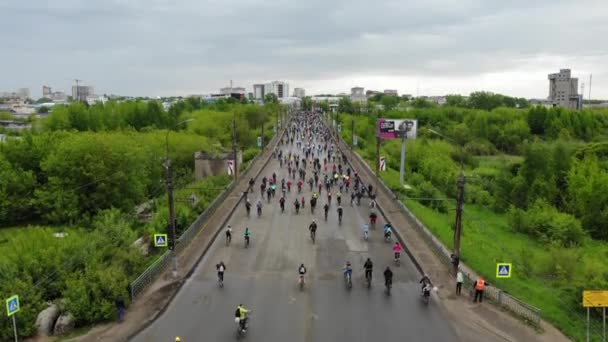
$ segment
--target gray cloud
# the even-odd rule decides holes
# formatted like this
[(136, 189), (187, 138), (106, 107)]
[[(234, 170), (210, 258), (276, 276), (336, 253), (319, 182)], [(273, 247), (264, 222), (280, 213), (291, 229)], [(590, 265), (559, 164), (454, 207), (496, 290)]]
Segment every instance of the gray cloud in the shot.
[(213, 91), (232, 79), (249, 87), (252, 82), (286, 78), (294, 86), (303, 85), (313, 92), (344, 91), (353, 86), (397, 88), (403, 92), (416, 93), (411, 85), (421, 83), (433, 86), (422, 88), (423, 92), (467, 93), (479, 89), (507, 92), (520, 96), (541, 97), (547, 93), (546, 74), (562, 67), (571, 67), (575, 75), (586, 78), (589, 73), (594, 73), (594, 97), (608, 98), (608, 65), (604, 62), (608, 56), (608, 47), (601, 42), (608, 34), (608, 5), (602, 0), (549, 0), (500, 2), (477, 0), (441, 0), (410, 2), (387, 0), (372, 1), (352, 0), (323, 1), (207, 0), (68, 0), (42, 1), (3, 0), (0, 4), (0, 39), (2, 43), (0, 89), (8, 90), (21, 86), (31, 86), (36, 94), (43, 83), (67, 90), (73, 78), (77, 77), (95, 85), (100, 92), (141, 95), (186, 94)]

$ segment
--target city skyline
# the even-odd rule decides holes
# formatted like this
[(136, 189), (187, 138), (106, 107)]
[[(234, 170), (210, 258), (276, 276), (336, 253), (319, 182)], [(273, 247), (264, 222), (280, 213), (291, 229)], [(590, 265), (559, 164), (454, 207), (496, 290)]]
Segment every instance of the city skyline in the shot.
[[(608, 99), (608, 49), (595, 38), (608, 35), (608, 26), (602, 22), (608, 14), (608, 7), (600, 0), (515, 2), (495, 4), (474, 0), (452, 6), (445, 0), (411, 4), (386, 1), (353, 3), (341, 0), (326, 4), (317, 0), (304, 3), (269, 4), (260, 0), (236, 0), (220, 4), (209, 1), (182, 0), (178, 6), (162, 0), (117, 2), (57, 0), (44, 6), (15, 0), (0, 3), (0, 10), (7, 15), (0, 27), (6, 33), (0, 63), (5, 66), (0, 83), (3, 92), (29, 86), (34, 97), (40, 97), (42, 85), (47, 84), (58, 90), (69, 92), (76, 77), (94, 86), (99, 93), (150, 97), (210, 93), (227, 86), (230, 79), (250, 92), (254, 83), (279, 79), (306, 90), (307, 94), (340, 93), (357, 86), (367, 89), (396, 89), (400, 94), (427, 95), (466, 94), (481, 90), (528, 98), (547, 98), (549, 94), (546, 77), (556, 70), (568, 68), (585, 88), (584, 97), (588, 97), (589, 75), (593, 73), (592, 98)], [(36, 33), (39, 26), (45, 27), (45, 36)], [(320, 7), (324, 8), (323, 16), (317, 14)], [(314, 26), (308, 19), (315, 17)]]

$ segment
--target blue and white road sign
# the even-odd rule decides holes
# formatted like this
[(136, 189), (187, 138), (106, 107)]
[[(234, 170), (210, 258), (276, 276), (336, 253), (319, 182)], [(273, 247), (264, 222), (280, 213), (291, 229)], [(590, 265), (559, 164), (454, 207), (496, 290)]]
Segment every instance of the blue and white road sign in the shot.
[(353, 137), (353, 145), (357, 146), (358, 144), (358, 137), (359, 136), (355, 135)]
[(19, 299), (18, 295), (14, 295), (6, 300), (7, 316), (11, 316), (20, 311), (20, 308)]
[(496, 277), (499, 278), (509, 278), (511, 277), (512, 265), (511, 263), (497, 263), (496, 273)]
[(257, 145), (258, 147), (262, 147), (262, 140), (261, 136), (258, 136), (257, 139)]
[(154, 239), (155, 247), (168, 247), (168, 241), (167, 234), (154, 234)]

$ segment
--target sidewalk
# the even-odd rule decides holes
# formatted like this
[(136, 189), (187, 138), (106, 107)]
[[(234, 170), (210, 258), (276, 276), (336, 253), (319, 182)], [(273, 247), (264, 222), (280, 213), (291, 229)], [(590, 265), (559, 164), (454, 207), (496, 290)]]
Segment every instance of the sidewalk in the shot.
[[(355, 154), (341, 139), (337, 145), (344, 153), (365, 184), (372, 184), (378, 195), (376, 201), (386, 217), (392, 222), (394, 227), (403, 239), (414, 260), (432, 280), (434, 285), (438, 287), (436, 294), (439, 299), (438, 303), (444, 308), (458, 335), (464, 341), (545, 341), (549, 342), (564, 341), (570, 341), (561, 332), (543, 320), (540, 325), (542, 332), (538, 331), (506, 312), (488, 302), (481, 304), (472, 303), (471, 297), (467, 294), (469, 289), (463, 289), (461, 297), (455, 295), (455, 278), (449, 274), (449, 270), (427, 244), (423, 237), (411, 225), (408, 219), (399, 207), (398, 202), (394, 195), (379, 185), (376, 176)], [(461, 261), (461, 267), (465, 267)]]
[[(275, 136), (269, 143), (262, 154), (245, 173), (240, 174), (235, 187), (223, 203), (221, 207), (216, 210), (204, 224), (199, 233), (178, 257), (178, 279), (173, 279), (170, 266), (162, 275), (158, 277), (146, 291), (132, 302), (128, 309), (124, 322), (120, 324), (116, 323), (109, 323), (96, 326), (85, 334), (69, 340), (73, 342), (88, 341), (127, 341), (133, 336), (146, 327), (162, 314), (191, 272), (196, 266), (235, 209), (248, 187), (249, 178), (256, 178), (271, 158), (272, 152), (280, 140)], [(35, 341), (44, 341), (42, 338)], [(281, 131), (281, 136), (285, 131)]]

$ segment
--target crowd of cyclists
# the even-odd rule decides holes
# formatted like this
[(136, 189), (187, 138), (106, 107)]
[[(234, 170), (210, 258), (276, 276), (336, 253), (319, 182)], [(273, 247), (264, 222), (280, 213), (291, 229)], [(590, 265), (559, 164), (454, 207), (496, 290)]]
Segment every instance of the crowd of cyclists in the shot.
[[(322, 208), (324, 213), (323, 217), (326, 222), (334, 200), (339, 225), (341, 225), (344, 210), (343, 196), (350, 197), (350, 206), (360, 206), (363, 197), (369, 198), (369, 221), (362, 226), (362, 238), (367, 241), (370, 235), (370, 228), (374, 230), (378, 218), (376, 202), (376, 194), (371, 184), (365, 187), (357, 172), (351, 169), (344, 154), (340, 152), (334, 143), (330, 132), (321, 121), (320, 116), (312, 112), (300, 112), (292, 119), (291, 124), (273, 152), (273, 157), (279, 162), (279, 169), (267, 175), (261, 175), (259, 182), (251, 178), (244, 204), (248, 217), (252, 205), (250, 197), (257, 196), (259, 188), (259, 197), (255, 203), (258, 217), (262, 216), (264, 201), (269, 204), (276, 200), (283, 214), (287, 209), (294, 215), (299, 215), (301, 210), (305, 210), (307, 205), (312, 215), (323, 197), (325, 198)], [(237, 309), (236, 317), (239, 322), (239, 331), (245, 332), (248, 311), (241, 303)], [(367, 287), (371, 286), (374, 263), (368, 257), (363, 266)], [(342, 270), (347, 288), (352, 287), (352, 278), (353, 266), (350, 261), (346, 261)], [(383, 272), (384, 282), (389, 295), (393, 279), (393, 272), (388, 264)], [(395, 265), (399, 265), (403, 248), (396, 240), (392, 246)], [(392, 243), (393, 227), (388, 223), (383, 226), (382, 232), (386, 243)], [(300, 288), (304, 286), (307, 269), (303, 263), (297, 269)], [(308, 227), (312, 243), (315, 243), (318, 224), (313, 218)], [(220, 286), (223, 286), (224, 274), (226, 267), (222, 262), (216, 265)], [(252, 237), (252, 231), (247, 226), (244, 231), (244, 239), (245, 247), (249, 247)], [(225, 231), (226, 246), (232, 241), (233, 230), (229, 225)], [(426, 274), (421, 281), (424, 290), (430, 283)], [(293, 199), (292, 209), (286, 208), (289, 204), (288, 197)], [(307, 185), (310, 194), (307, 199), (304, 189)]]

